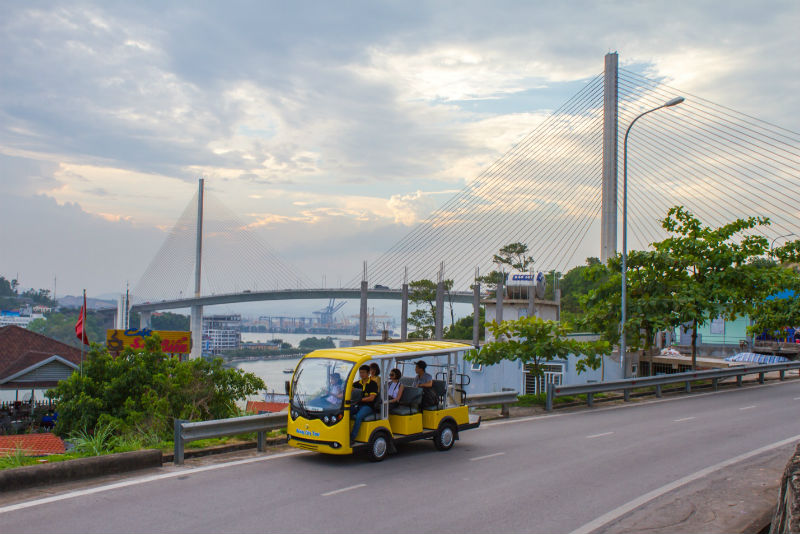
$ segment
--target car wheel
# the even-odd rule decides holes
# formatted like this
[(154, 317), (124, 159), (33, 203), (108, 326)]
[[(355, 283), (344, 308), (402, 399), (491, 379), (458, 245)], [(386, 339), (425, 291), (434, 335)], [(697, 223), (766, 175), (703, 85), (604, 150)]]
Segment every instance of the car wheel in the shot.
[(388, 455), (389, 447), (389, 443), (385, 433), (381, 432), (372, 436), (369, 441), (367, 451), (369, 460), (375, 462), (382, 461)]
[(445, 451), (451, 449), (455, 442), (456, 434), (454, 427), (451, 423), (444, 423), (437, 430), (434, 436), (434, 443), (436, 448), (441, 451)]

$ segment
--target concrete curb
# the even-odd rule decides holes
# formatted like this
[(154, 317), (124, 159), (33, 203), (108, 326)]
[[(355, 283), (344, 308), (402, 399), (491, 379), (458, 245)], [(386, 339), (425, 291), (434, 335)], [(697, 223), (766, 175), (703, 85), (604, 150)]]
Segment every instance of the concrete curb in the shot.
[(83, 479), (153, 467), (162, 467), (162, 452), (157, 449), (142, 450), (69, 460), (60, 462), (36, 465), (0, 470), (0, 492), (18, 490), (36, 486)]

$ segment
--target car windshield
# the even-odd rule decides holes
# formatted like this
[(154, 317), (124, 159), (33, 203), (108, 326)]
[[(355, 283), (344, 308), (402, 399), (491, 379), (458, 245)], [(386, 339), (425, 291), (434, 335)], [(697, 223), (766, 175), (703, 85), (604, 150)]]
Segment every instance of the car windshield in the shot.
[(302, 360), (295, 371), (291, 390), (292, 396), (291, 401), (292, 407), (304, 412), (341, 411), (343, 406), (345, 387), (354, 363), (340, 360), (321, 358), (307, 358)]

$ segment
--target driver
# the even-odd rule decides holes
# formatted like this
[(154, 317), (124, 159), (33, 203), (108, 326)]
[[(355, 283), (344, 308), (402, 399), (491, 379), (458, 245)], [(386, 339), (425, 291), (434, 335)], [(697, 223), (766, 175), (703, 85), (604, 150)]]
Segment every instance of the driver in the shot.
[(353, 444), (360, 428), (362, 422), (366, 417), (374, 412), (374, 405), (377, 398), (377, 394), (379, 390), (377, 382), (370, 377), (370, 369), (368, 365), (362, 365), (359, 369), (359, 373), (360, 379), (353, 384), (353, 389), (362, 389), (362, 397), (358, 404), (354, 405), (351, 409), (351, 415), (353, 418), (354, 422), (350, 437)]

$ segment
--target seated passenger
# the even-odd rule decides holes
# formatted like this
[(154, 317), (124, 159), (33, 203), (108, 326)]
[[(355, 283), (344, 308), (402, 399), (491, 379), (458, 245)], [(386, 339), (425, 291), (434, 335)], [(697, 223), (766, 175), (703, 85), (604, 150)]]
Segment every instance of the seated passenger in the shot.
[(415, 387), (419, 387), (423, 389), (422, 405), (423, 407), (434, 406), (438, 404), (438, 399), (436, 394), (433, 389), (433, 379), (431, 375), (426, 372), (427, 365), (425, 361), (421, 360), (417, 362), (416, 361), (415, 370), (416, 375), (412, 384)]
[(330, 376), (330, 380), (328, 394), (324, 400), (330, 404), (336, 406), (340, 406), (343, 398), (344, 389), (341, 377), (339, 373), (332, 373)]
[(380, 366), (374, 362), (369, 364), (370, 373), (369, 374), (370, 378), (376, 383), (379, 389), (381, 385), (379, 375), (380, 377)]
[(374, 413), (374, 406), (377, 398), (378, 388), (377, 382), (371, 379), (369, 375), (370, 369), (368, 365), (362, 365), (359, 369), (360, 380), (353, 383), (353, 389), (362, 389), (362, 397), (360, 401), (351, 407), (351, 414), (354, 424), (350, 434), (351, 442), (354, 442), (356, 436), (364, 419), (368, 416)]
[(402, 375), (400, 370), (394, 367), (389, 374), (389, 381), (387, 387), (387, 392), (389, 399), (389, 405), (397, 405), (402, 397), (404, 386), (399, 382)]

